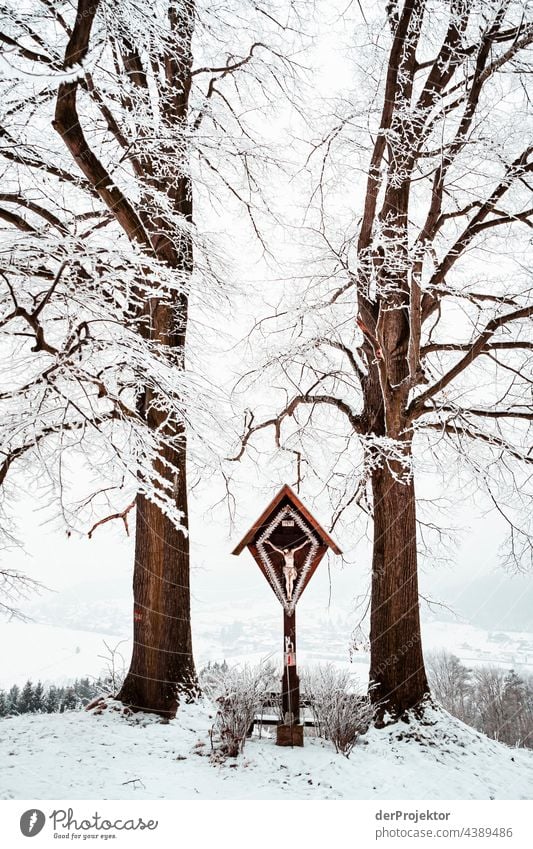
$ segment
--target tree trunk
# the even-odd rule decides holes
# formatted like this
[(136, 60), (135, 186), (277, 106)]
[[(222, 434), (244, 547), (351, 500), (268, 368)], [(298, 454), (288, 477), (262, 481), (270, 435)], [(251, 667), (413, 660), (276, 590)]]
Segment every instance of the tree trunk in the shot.
[(379, 713), (381, 718), (386, 711), (392, 716), (397, 717), (418, 704), (429, 691), (424, 665), (421, 641), (417, 568), (416, 510), (414, 483), (412, 479), (406, 484), (396, 480), (388, 465), (373, 470), (372, 485), (374, 509), (374, 531), (372, 577), (371, 627), (370, 633), (371, 649), (370, 681), (375, 685), (372, 694), (373, 701), (380, 704)]
[[(192, 188), (187, 161), (190, 150), (188, 115), (192, 73), (192, 41), (195, 17), (195, 0), (186, 0), (181, 4), (168, 4), (169, 33), (176, 41), (162, 39), (159, 52), (143, 57), (127, 37), (116, 43), (115, 65), (119, 80), (122, 73), (145, 96), (149, 88), (147, 69), (151, 67), (153, 84), (158, 88), (156, 124), (166, 129), (158, 146), (153, 138), (146, 144), (146, 126), (138, 125), (135, 136), (141, 151), (137, 158), (137, 190), (131, 196), (141, 196), (138, 204), (122, 193), (85, 137), (77, 110), (78, 77), (59, 84), (54, 124), (81, 171), (133, 244), (189, 279), (193, 270), (193, 237), (166, 218), (166, 201), (161, 207), (152, 196), (153, 189), (164, 195), (174, 214), (182, 218), (184, 224), (192, 225)], [(186, 468), (186, 434), (181, 410), (167, 408), (166, 398), (157, 398), (157, 389), (147, 384), (137, 401), (137, 411), (161, 441), (160, 455), (155, 463), (153, 484), (170, 491), (182, 519), (179, 530), (161, 508), (140, 491), (137, 497), (135, 556), (133, 583), (134, 605), (134, 645), (130, 669), (117, 697), (130, 707), (173, 717), (182, 692), (192, 695), (196, 688), (190, 621), (188, 516)], [(187, 286), (179, 293), (163, 284), (151, 298), (133, 288), (132, 318), (139, 320), (138, 331), (146, 338), (176, 354), (172, 363), (177, 370), (185, 369), (185, 341), (188, 313)], [(93, 21), (98, 10), (98, 1), (78, 0), (76, 20), (65, 53), (65, 69), (82, 62), (87, 53)], [(135, 99), (123, 92), (122, 105), (135, 127), (137, 119)], [(117, 130), (107, 122), (113, 136), (117, 137)]]
[(384, 404), (384, 393), (375, 357), (363, 382), (364, 400), (363, 429), (370, 436), (380, 439), (388, 437), (403, 445), (404, 460), (384, 459), (381, 450), (369, 449), (368, 464), (370, 468), (373, 506), (373, 543), (370, 634), (371, 652), (370, 672), (371, 698), (378, 707), (378, 722), (382, 722), (385, 712), (395, 719), (419, 704), (429, 691), (424, 665), (421, 642), (417, 566), (417, 535), (415, 490), (412, 469), (409, 475), (412, 447), (409, 436), (409, 425), (401, 413), (405, 395), (401, 395), (408, 369), (406, 344), (401, 344), (403, 311), (396, 310), (388, 316), (389, 324), (385, 338), (391, 348), (396, 347), (396, 356), (389, 357), (388, 370), (390, 377), (388, 397)]
[[(139, 494), (136, 501), (137, 509), (135, 555), (133, 586), (134, 608), (134, 646), (130, 668), (118, 697), (124, 703), (134, 708), (170, 717), (175, 715), (181, 696), (190, 701), (199, 692), (193, 659), (190, 614), (189, 554), (186, 432), (179, 414), (170, 414), (154, 406), (151, 392), (147, 390), (139, 400), (139, 410), (153, 430), (169, 438), (175, 447), (166, 446), (156, 467), (159, 476), (174, 488), (175, 505), (181, 514), (181, 529), (177, 529), (159, 507)], [(186, 0), (182, 16), (177, 16), (173, 6), (169, 6), (169, 20), (186, 44), (180, 63), (174, 60), (164, 64), (169, 96), (160, 106), (165, 119), (179, 137), (186, 125), (192, 66), (191, 44), (194, 20), (194, 2)], [(184, 370), (188, 307), (188, 294), (161, 292), (162, 298), (154, 298), (144, 306), (144, 314), (150, 320), (143, 330), (152, 340), (176, 350), (175, 368)], [(194, 263), (192, 237), (182, 234), (168, 233), (164, 214), (154, 211), (146, 225), (159, 259), (181, 274), (192, 275)], [(190, 224), (194, 221), (191, 178), (177, 169), (173, 179), (165, 181), (152, 176), (158, 169), (146, 159), (147, 172), (158, 191), (167, 195), (173, 210)], [(169, 162), (176, 155), (169, 149)], [(145, 206), (150, 209), (150, 199), (146, 198)]]
[[(135, 558), (133, 585), (134, 607), (134, 644), (130, 669), (117, 698), (130, 707), (156, 713), (168, 717), (174, 717), (181, 695), (189, 699), (196, 693), (196, 677), (193, 659), (190, 617), (189, 558), (189, 540), (156, 505), (139, 493), (137, 500)], [(176, 471), (176, 505), (183, 513), (182, 523), (187, 527), (187, 485), (184, 447), (182, 452), (164, 458), (173, 464)]]
[[(137, 513), (133, 586), (134, 610), (134, 645), (130, 669), (117, 698), (130, 707), (170, 717), (175, 715), (181, 696), (189, 700), (199, 693), (192, 652), (190, 605), (187, 470), (187, 455), (185, 426), (176, 415), (169, 416), (165, 409), (159, 410), (151, 391), (146, 390), (139, 399), (139, 410), (153, 430), (169, 438), (176, 447), (166, 446), (155, 466), (156, 473), (173, 488), (175, 506), (181, 514), (181, 530), (177, 528), (158, 506), (139, 493), (136, 500)], [(145, 307), (151, 325), (145, 331), (151, 339), (175, 349), (177, 353), (175, 368), (184, 370), (188, 304), (187, 294), (183, 293), (166, 302), (155, 299)], [(179, 270), (191, 275), (193, 266), (193, 246), (190, 240), (184, 238), (179, 255), (170, 239), (155, 239), (160, 258)], [(187, 180), (180, 180), (173, 198), (174, 204), (188, 221), (192, 221), (191, 189)], [(157, 226), (159, 220), (155, 217), (153, 224)]]

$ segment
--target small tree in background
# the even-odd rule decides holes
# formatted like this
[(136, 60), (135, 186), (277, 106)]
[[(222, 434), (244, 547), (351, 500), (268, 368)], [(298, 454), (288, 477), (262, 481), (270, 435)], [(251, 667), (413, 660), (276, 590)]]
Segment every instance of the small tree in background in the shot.
[(529, 680), (521, 677), (512, 669), (505, 675), (504, 686), (505, 721), (498, 731), (500, 738), (511, 745), (516, 745), (533, 748), (533, 677), (529, 675)]
[(68, 710), (75, 710), (79, 705), (79, 700), (75, 691), (73, 687), (68, 687), (61, 700), (60, 705), (60, 711), (61, 713)]
[(29, 711), (33, 713), (40, 713), (45, 712), (45, 693), (44, 688), (41, 681), (39, 680), (33, 689), (33, 693), (31, 699)]
[(456, 656), (444, 651), (429, 653), (426, 659), (431, 690), (436, 700), (442, 705), (453, 715), (467, 723), (473, 724), (475, 713), (472, 703), (473, 684), (472, 679), (472, 670), (465, 667)]
[(17, 685), (13, 685), (10, 689), (7, 696), (7, 710), (8, 714), (13, 714), (13, 715), (18, 713), (18, 705), (20, 694), (20, 690)]
[(53, 713), (58, 712), (59, 708), (59, 696), (57, 688), (55, 686), (51, 686), (48, 690), (45, 697), (45, 709), (47, 713)]
[(34, 691), (32, 681), (28, 680), (22, 689), (16, 704), (17, 712), (21, 714), (32, 712), (32, 706), (34, 695)]

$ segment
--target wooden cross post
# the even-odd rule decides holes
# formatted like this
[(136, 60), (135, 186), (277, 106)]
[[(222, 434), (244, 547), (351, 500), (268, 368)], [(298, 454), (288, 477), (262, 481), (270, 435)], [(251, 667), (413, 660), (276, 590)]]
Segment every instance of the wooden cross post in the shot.
[(296, 662), (296, 618), (295, 611), (289, 616), (284, 609), (284, 664), (282, 682), (282, 711), (284, 724), (300, 724), (300, 704), (299, 681)]
[(286, 746), (303, 745), (303, 726), (300, 721), (300, 703), (299, 682), (296, 663), (296, 604), (328, 548), (340, 555), (338, 546), (305, 507), (289, 486), (285, 485), (234, 550), (233, 554), (238, 555), (247, 546), (284, 609), (283, 673), (281, 685), (282, 720), (277, 729), (277, 744)]

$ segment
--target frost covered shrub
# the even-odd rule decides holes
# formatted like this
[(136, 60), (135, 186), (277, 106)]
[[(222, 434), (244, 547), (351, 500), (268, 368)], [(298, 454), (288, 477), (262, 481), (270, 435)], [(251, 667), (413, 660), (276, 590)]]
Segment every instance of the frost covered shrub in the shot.
[(302, 689), (304, 697), (312, 713), (318, 735), (324, 737), (333, 743), (337, 752), (349, 756), (359, 737), (368, 730), (374, 715), (374, 708), (368, 696), (360, 690), (359, 686), (348, 672), (336, 669), (331, 663), (304, 670), (302, 678)]
[(224, 665), (207, 667), (200, 674), (200, 683), (203, 693), (216, 705), (217, 711), (211, 737), (219, 740), (218, 751), (225, 756), (235, 757), (243, 750), (247, 734), (256, 715), (263, 712), (265, 704), (270, 698), (271, 692), (276, 683), (275, 669), (270, 665), (231, 667)]

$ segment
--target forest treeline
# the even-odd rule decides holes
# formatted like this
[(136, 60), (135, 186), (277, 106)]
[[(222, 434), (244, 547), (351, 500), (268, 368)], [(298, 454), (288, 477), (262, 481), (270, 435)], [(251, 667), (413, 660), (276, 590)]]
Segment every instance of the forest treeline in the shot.
[[(452, 715), (491, 738), (509, 745), (533, 749), (533, 674), (519, 674), (513, 669), (506, 670), (492, 665), (468, 668), (453, 653), (437, 652), (427, 656), (427, 665), (434, 698)], [(114, 689), (110, 678), (102, 677), (95, 679), (84, 677), (64, 686), (44, 686), (40, 680), (35, 684), (30, 680), (21, 688), (14, 684), (9, 690), (0, 690), (0, 717), (6, 718), (28, 713), (57, 713), (69, 710), (81, 710), (97, 696), (108, 693)], [(230, 668), (225, 661), (221, 664), (211, 663), (200, 672), (200, 678), (205, 681), (210, 674), (227, 674)]]
[(444, 651), (429, 655), (426, 659), (429, 678), (434, 698), (452, 715), (490, 737), (511, 746), (533, 748), (533, 674), (520, 675), (513, 669), (508, 670), (491, 665), (468, 668), (453, 654)]
[(85, 677), (63, 686), (50, 685), (45, 687), (40, 680), (35, 684), (28, 679), (22, 688), (15, 684), (8, 690), (0, 690), (0, 717), (7, 717), (30, 713), (56, 713), (68, 710), (79, 710), (83, 708), (94, 698), (110, 689), (108, 680), (104, 678), (92, 679)]

